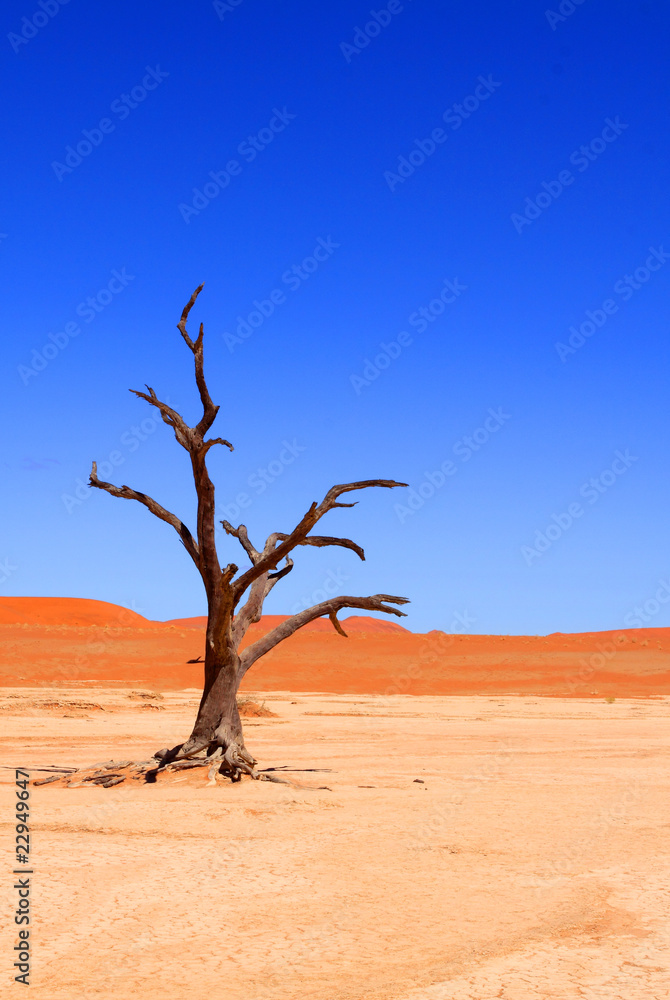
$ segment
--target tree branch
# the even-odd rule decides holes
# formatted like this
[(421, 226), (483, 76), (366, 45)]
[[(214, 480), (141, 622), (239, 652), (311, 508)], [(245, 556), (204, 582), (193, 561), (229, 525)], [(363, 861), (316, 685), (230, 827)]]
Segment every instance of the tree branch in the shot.
[(183, 310), (181, 318), (177, 325), (187, 345), (194, 355), (195, 363), (195, 377), (203, 407), (203, 416), (196, 427), (195, 430), (201, 440), (213, 424), (219, 409), (212, 401), (205, 381), (203, 363), (203, 346), (204, 328), (202, 322), (197, 337), (194, 342), (187, 331), (186, 323), (191, 309), (204, 286), (202, 282), (194, 292)]
[(293, 568), (293, 561), (286, 556), (286, 566), (276, 573), (272, 574), (266, 574), (256, 579), (252, 585), (249, 597), (244, 606), (234, 618), (233, 627), (233, 639), (237, 647), (246, 633), (250, 625), (261, 620), (263, 606), (266, 598), (279, 579), (288, 574)]
[(176, 439), (187, 451), (192, 452), (194, 447), (193, 434), (192, 430), (181, 415), (167, 404), (158, 399), (154, 390), (150, 387), (146, 385), (149, 395), (139, 390), (129, 390), (137, 396), (143, 399), (159, 409), (163, 421), (174, 430)]
[[(363, 548), (356, 543), (348, 539), (329, 536), (309, 536), (304, 539), (296, 543), (296, 545), (301, 545), (318, 547), (337, 546), (347, 548), (355, 552), (359, 556), (361, 560), (365, 561), (365, 556)], [(281, 541), (286, 540), (290, 537), (283, 533), (276, 533), (274, 537)]]
[(232, 444), (226, 440), (221, 438), (213, 438), (215, 439), (210, 439), (204, 442), (201, 451), (202, 455), (207, 454), (208, 450), (214, 445), (219, 444), (228, 447), (231, 452), (234, 450)]
[(342, 626), (338, 620), (336, 612), (332, 612), (329, 614), (329, 618), (335, 629), (338, 633), (344, 637), (348, 637)]
[(254, 566), (260, 558), (261, 555), (251, 542), (248, 537), (247, 529), (245, 525), (241, 525), (236, 529), (227, 520), (222, 520), (221, 523), (227, 533), (237, 538)]
[[(276, 533), (268, 539), (262, 556), (252, 568), (242, 575), (233, 585), (234, 602), (238, 602), (242, 595), (253, 581), (271, 569), (275, 569), (278, 563), (299, 544), (311, 544), (305, 541), (310, 531), (319, 520), (330, 510), (337, 507), (352, 506), (354, 505), (337, 503), (337, 498), (343, 493), (371, 487), (393, 488), (408, 485), (390, 480), (369, 480), (359, 482), (334, 486), (329, 490), (321, 504), (314, 502), (298, 524), (289, 535)], [(353, 548), (355, 543), (346, 544), (349, 540), (339, 540), (337, 544), (344, 544), (344, 547)], [(275, 545), (277, 540), (281, 540), (281, 544)]]
[(356, 597), (342, 596), (329, 599), (299, 613), (289, 618), (267, 634), (245, 649), (240, 658), (239, 678), (241, 678), (257, 659), (263, 656), (278, 644), (310, 622), (325, 615), (331, 618), (344, 608), (352, 608), (382, 612), (400, 617), (406, 616), (404, 612), (386, 605), (410, 603), (407, 598), (381, 594), (368, 597)]
[(182, 521), (147, 495), (136, 491), (126, 486), (119, 487), (100, 480), (97, 475), (97, 464), (94, 460), (89, 482), (90, 486), (103, 490), (116, 497), (135, 500), (141, 503), (158, 518), (173, 526), (179, 535), (185, 547), (198, 568), (201, 569), (200, 550), (189, 530)]

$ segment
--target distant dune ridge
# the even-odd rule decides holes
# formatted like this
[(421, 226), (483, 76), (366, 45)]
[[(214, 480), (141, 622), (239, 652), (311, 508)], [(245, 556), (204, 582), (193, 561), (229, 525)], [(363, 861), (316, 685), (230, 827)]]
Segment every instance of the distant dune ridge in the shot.
[[(670, 628), (630, 629), (609, 632), (534, 636), (449, 635), (436, 630), (427, 634), (416, 634), (391, 621), (354, 615), (341, 621), (349, 639), (337, 635), (327, 619), (316, 620), (274, 649), (250, 671), (244, 686), (248, 690), (317, 691), (352, 694), (525, 694), (561, 696), (639, 697), (670, 694)], [(201, 687), (202, 664), (187, 662), (203, 654), (205, 616), (162, 622), (151, 621), (130, 610), (100, 601), (72, 598), (0, 597), (0, 685), (134, 685), (169, 690)], [(245, 643), (249, 645), (288, 616), (268, 615), (250, 629)]]

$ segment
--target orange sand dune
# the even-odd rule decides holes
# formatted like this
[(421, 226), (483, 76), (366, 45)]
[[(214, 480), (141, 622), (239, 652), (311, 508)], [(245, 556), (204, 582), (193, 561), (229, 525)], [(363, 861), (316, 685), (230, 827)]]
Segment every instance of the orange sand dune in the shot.
[[(670, 693), (670, 629), (636, 629), (613, 632), (535, 636), (459, 636), (435, 631), (424, 635), (412, 633), (393, 622), (357, 616), (342, 620), (349, 639), (336, 634), (327, 620), (316, 621), (268, 654), (248, 675), (247, 688), (266, 691), (319, 691), (348, 694), (464, 694), (528, 694), (562, 696), (637, 697)], [(190, 618), (164, 622), (152, 622), (129, 610), (99, 601), (61, 598), (0, 598), (0, 685), (127, 685), (169, 690), (200, 687), (203, 664), (186, 662), (203, 655), (205, 618)], [(285, 616), (266, 616), (248, 632), (247, 645), (283, 620)]]
[(0, 597), (0, 625), (13, 625), (18, 624), (72, 627), (82, 625), (109, 626), (131, 626), (137, 628), (158, 628), (162, 623), (151, 621), (132, 611), (110, 603), (94, 600), (72, 598)]

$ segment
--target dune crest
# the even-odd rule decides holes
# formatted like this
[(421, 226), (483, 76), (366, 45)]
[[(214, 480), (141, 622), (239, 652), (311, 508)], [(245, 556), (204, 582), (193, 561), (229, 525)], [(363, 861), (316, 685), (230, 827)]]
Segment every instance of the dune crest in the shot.
[[(435, 695), (517, 694), (568, 697), (639, 697), (670, 694), (670, 628), (654, 628), (541, 636), (450, 635), (436, 629), (424, 635), (412, 633), (398, 624), (362, 615), (341, 620), (348, 639), (336, 634), (329, 621), (320, 618), (287, 640), (256, 664), (242, 685), (245, 690), (324, 692), (389, 696), (396, 694)], [(202, 686), (202, 663), (196, 662), (204, 652), (205, 617), (153, 622), (132, 611), (106, 602), (71, 598), (0, 598), (0, 686), (109, 685), (167, 691)], [(252, 643), (288, 616), (268, 615), (250, 629), (244, 645)]]

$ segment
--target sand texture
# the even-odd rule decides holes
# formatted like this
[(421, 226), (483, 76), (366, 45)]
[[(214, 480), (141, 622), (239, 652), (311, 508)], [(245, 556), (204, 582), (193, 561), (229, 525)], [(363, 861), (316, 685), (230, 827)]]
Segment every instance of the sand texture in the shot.
[[(670, 837), (668, 749), (669, 697), (623, 700), (469, 696), (372, 696), (258, 691), (253, 698), (275, 714), (245, 719), (247, 743), (263, 767), (281, 767), (294, 786), (251, 781), (208, 783), (206, 770), (196, 769), (145, 785), (129, 778), (113, 787), (61, 787), (60, 781), (31, 788), (34, 886), (34, 967), (30, 995), (37, 1000), (92, 999), (187, 1000), (213, 995), (235, 1000), (534, 1000), (632, 1000), (669, 997)], [(96, 687), (24, 688), (0, 691), (2, 764), (32, 768), (142, 759), (188, 734), (199, 693)], [(12, 799), (11, 771), (2, 770), (3, 818)], [(0, 986), (3, 997), (19, 993), (5, 965)], [(5, 846), (10, 842), (11, 824), (3, 820)], [(2, 936), (6, 955), (12, 943), (6, 929)], [(4, 894), (14, 902), (6, 879)]]

